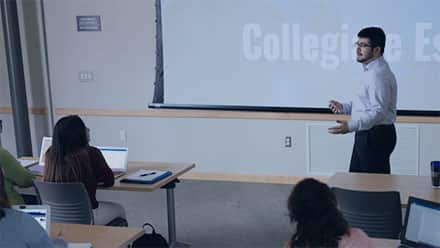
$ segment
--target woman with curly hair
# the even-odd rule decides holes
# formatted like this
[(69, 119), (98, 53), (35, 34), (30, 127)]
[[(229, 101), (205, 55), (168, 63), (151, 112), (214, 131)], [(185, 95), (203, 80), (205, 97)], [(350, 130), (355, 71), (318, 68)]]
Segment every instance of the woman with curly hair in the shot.
[(350, 228), (348, 224), (337, 207), (336, 197), (327, 185), (309, 177), (301, 181), (295, 186), (290, 195), (288, 201), (288, 206), (290, 221), (296, 224), (296, 231), (286, 245), (286, 248), (292, 248), (305, 247), (309, 248), (322, 247), (336, 247), (340, 248), (357, 247), (368, 248), (373, 247), (372, 241), (368, 237), (362, 230), (355, 228)]

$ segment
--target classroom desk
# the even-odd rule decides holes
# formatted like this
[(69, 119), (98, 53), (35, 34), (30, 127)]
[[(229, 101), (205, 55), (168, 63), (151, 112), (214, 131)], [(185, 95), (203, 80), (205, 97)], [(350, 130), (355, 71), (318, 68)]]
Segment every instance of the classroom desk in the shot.
[(105, 188), (98, 188), (104, 190), (134, 191), (151, 191), (155, 190), (159, 188), (165, 188), (167, 196), (167, 208), (169, 243), (170, 247), (180, 246), (180, 243), (177, 242), (176, 235), (175, 208), (174, 189), (178, 181), (178, 177), (195, 167), (195, 164), (191, 163), (171, 163), (149, 162), (129, 162), (128, 166), (128, 170), (126, 175), (136, 171), (140, 169), (145, 169), (168, 170), (172, 172), (172, 175), (161, 180), (153, 184), (148, 185), (140, 184), (120, 183), (120, 180), (126, 176), (123, 176), (117, 179), (113, 187)]
[(374, 238), (370, 239), (373, 241), (374, 247), (379, 248), (395, 248), (399, 246), (400, 242), (400, 240), (389, 239), (385, 239)]
[(372, 174), (363, 173), (336, 173), (328, 180), (327, 185), (354, 190), (375, 191), (396, 191), (400, 192), (402, 206), (406, 207), (409, 196), (412, 196), (440, 203), (440, 189), (436, 189), (431, 186), (431, 178), (428, 176), (400, 175)]
[[(165, 188), (167, 196), (167, 210), (169, 243), (170, 247), (181, 246), (186, 246), (177, 242), (176, 236), (175, 207), (174, 189), (178, 181), (178, 177), (182, 175), (195, 167), (195, 164), (191, 163), (173, 163), (151, 162), (129, 162), (128, 165), (127, 173), (116, 180), (114, 186), (105, 188), (101, 187), (98, 189), (102, 190), (125, 191), (131, 191), (146, 192), (153, 191), (160, 188)], [(142, 184), (120, 183), (121, 179), (125, 178), (125, 176), (140, 169), (170, 170), (173, 174), (153, 184)]]
[(145, 233), (142, 228), (115, 227), (92, 225), (72, 224), (58, 223), (51, 223), (50, 236), (53, 240), (60, 234), (67, 243), (92, 243), (93, 248), (126, 247)]

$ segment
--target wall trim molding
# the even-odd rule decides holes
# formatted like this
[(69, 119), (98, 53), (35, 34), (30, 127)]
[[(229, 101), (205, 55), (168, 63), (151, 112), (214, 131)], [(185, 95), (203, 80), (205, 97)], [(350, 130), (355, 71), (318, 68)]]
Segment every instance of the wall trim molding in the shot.
[[(348, 120), (349, 116), (336, 115), (330, 114), (315, 114), (293, 113), (256, 112), (248, 111), (231, 111), (209, 110), (181, 110), (159, 109), (129, 110), (99, 109), (87, 109), (65, 108), (56, 108), (55, 111), (56, 115), (67, 115), (74, 114), (88, 116), (128, 117), (171, 118), (194, 118), (245, 119), (257, 119), (280, 120), (298, 120), (325, 121)], [(440, 117), (418, 116), (397, 116), (397, 123), (429, 123), (440, 124)]]
[[(75, 114), (85, 116), (121, 117), (166, 118), (190, 118), (233, 119), (256, 119), (279, 120), (329, 121), (344, 120), (349, 120), (349, 116), (345, 116), (328, 114), (315, 114), (293, 113), (256, 112), (248, 111), (230, 111), (208, 110), (180, 110), (158, 109), (132, 110), (98, 109), (57, 108), (56, 107), (55, 114), (58, 115), (70, 115)], [(416, 116), (397, 116), (397, 123), (411, 123), (440, 124), (440, 117)], [(47, 108), (30, 107), (28, 110), (30, 114), (43, 115), (49, 114)], [(12, 114), (12, 107), (0, 107), (0, 114)]]
[[(48, 112), (46, 108), (42, 108), (30, 107), (28, 109), (29, 113), (37, 115), (44, 115)], [(0, 107), (0, 114), (12, 114), (12, 107)]]
[[(145, 117), (168, 118), (198, 118), (241, 119), (263, 119), (286, 120), (334, 120), (338, 119), (335, 115), (327, 114), (311, 114), (289, 113), (260, 112), (244, 111), (232, 111), (210, 110), (183, 110), (161, 109), (130, 110), (95, 109), (80, 109), (56, 108), (55, 114), (60, 115), (76, 114), (81, 115), (102, 116), (125, 117)], [(346, 119), (345, 115), (342, 119)]]

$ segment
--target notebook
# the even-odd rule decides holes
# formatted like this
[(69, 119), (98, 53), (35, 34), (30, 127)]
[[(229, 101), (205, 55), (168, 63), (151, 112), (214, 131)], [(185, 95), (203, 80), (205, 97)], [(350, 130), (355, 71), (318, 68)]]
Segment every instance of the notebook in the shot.
[(50, 234), (50, 207), (47, 205), (13, 205), (12, 208), (29, 214), (46, 230), (46, 232)]
[(124, 147), (97, 147), (101, 152), (103, 154), (104, 158), (109, 166), (112, 170), (115, 177), (116, 178), (117, 178), (125, 174), (127, 170), (128, 158), (128, 148)]
[(45, 154), (52, 144), (52, 137), (43, 137), (42, 140), (41, 146), (39, 159), (37, 164), (34, 165), (29, 167), (29, 170), (35, 175), (43, 175), (44, 171)]
[(406, 212), (404, 226), (401, 235), (401, 247), (440, 247), (440, 203), (433, 202), (413, 197), (409, 197)]
[(171, 171), (157, 170), (150, 170), (142, 169), (130, 174), (125, 178), (120, 181), (123, 183), (131, 183), (148, 184), (152, 184), (165, 178), (171, 175)]

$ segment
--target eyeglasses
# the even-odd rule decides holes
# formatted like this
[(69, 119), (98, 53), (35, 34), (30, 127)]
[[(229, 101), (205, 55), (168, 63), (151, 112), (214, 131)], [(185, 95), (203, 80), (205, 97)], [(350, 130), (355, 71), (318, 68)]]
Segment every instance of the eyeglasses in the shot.
[(364, 48), (368, 47), (372, 47), (372, 45), (365, 43), (359, 42), (355, 42), (354, 45), (356, 47)]

